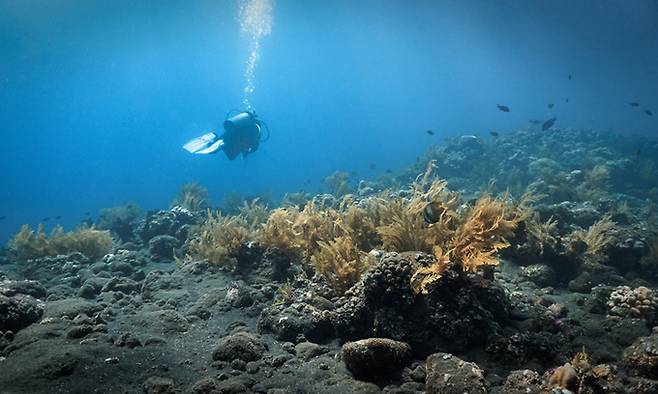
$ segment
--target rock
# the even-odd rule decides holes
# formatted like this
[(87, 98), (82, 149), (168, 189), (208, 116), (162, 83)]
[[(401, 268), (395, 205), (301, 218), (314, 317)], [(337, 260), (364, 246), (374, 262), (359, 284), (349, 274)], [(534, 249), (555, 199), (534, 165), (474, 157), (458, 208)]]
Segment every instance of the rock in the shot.
[(541, 375), (534, 371), (525, 369), (527, 370), (519, 370), (511, 371), (502, 387), (497, 387), (493, 392), (497, 394), (542, 394), (542, 384), (543, 384)]
[(248, 287), (240, 283), (232, 282), (226, 291), (225, 302), (235, 308), (240, 308), (247, 307), (252, 305), (254, 301), (250, 291)]
[(45, 287), (41, 285), (38, 281), (29, 280), (15, 281), (8, 280), (4, 280), (0, 282), (0, 294), (10, 297), (18, 294), (22, 294), (31, 296), (38, 299), (43, 299), (47, 296), (47, 291)]
[(311, 342), (301, 342), (295, 346), (295, 354), (301, 358), (305, 361), (309, 361), (311, 359), (327, 352), (329, 350), (325, 347)]
[(130, 279), (125, 277), (113, 277), (102, 287), (101, 292), (105, 292), (112, 291), (121, 292), (126, 294), (137, 293), (141, 290), (141, 284)]
[(552, 268), (547, 265), (543, 264), (532, 264), (521, 269), (521, 274), (525, 279), (530, 281), (541, 287), (554, 286), (556, 283), (556, 276), (555, 272)]
[(195, 223), (195, 217), (189, 210), (179, 207), (175, 207), (169, 210), (164, 210), (147, 213), (146, 217), (139, 222), (135, 232), (144, 242), (148, 242), (153, 238), (159, 235), (169, 235), (174, 237), (183, 242), (187, 237), (189, 226)]
[(658, 379), (658, 333), (654, 332), (649, 336), (639, 338), (623, 352), (622, 362), (629, 371), (635, 375), (651, 379)]
[(172, 236), (168, 235), (159, 235), (152, 238), (149, 242), (149, 251), (152, 256), (157, 259), (164, 260), (169, 260), (173, 259), (174, 255), (174, 250), (178, 247), (180, 243), (178, 239)]
[(258, 360), (262, 357), (267, 348), (266, 344), (262, 340), (260, 336), (245, 332), (238, 332), (222, 339), (215, 348), (213, 352), (213, 360), (218, 361), (231, 361), (235, 359), (239, 359), (246, 362)]
[(68, 298), (66, 299), (53, 301), (46, 304), (44, 313), (44, 317), (58, 317), (67, 316), (71, 318), (83, 313), (90, 316), (104, 308), (100, 304), (80, 298)]
[(144, 393), (149, 394), (175, 394), (175, 385), (173, 379), (155, 376), (154, 376), (148, 378), (143, 385), (143, 389)]
[(72, 327), (72, 328), (67, 331), (66, 336), (69, 339), (77, 339), (82, 338), (89, 334), (93, 331), (93, 327), (91, 325), (87, 325), (85, 324), (86, 325), (81, 325)]
[(487, 386), (484, 377), (484, 373), (476, 364), (464, 361), (457, 357), (447, 353), (436, 353), (429, 356), (426, 361), (427, 376), (425, 389), (427, 394), (460, 394), (467, 393), (471, 394), (482, 393), (487, 393)]
[(11, 331), (15, 332), (30, 325), (40, 320), (43, 314), (44, 308), (44, 303), (31, 296), (22, 294), (16, 294), (10, 297), (0, 294), (0, 331)]
[(341, 352), (342, 359), (347, 367), (357, 378), (365, 380), (377, 380), (399, 371), (409, 362), (411, 355), (411, 347), (406, 343), (385, 338), (369, 338), (353, 342), (348, 342), (343, 345)]

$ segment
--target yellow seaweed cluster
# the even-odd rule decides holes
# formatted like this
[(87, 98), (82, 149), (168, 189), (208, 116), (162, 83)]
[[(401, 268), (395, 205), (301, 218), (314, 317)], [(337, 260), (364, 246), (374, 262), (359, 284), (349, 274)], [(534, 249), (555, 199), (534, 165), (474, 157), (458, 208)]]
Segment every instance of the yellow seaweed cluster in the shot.
[(616, 233), (616, 224), (612, 219), (610, 214), (605, 214), (604, 216), (589, 227), (588, 230), (575, 230), (570, 236), (572, 243), (583, 243), (586, 247), (582, 254), (585, 261), (592, 263), (602, 263), (607, 259), (606, 248), (614, 242)]
[(112, 239), (109, 231), (105, 230), (97, 230), (92, 227), (82, 227), (74, 231), (69, 232), (65, 232), (61, 226), (56, 226), (48, 236), (44, 231), (44, 227), (41, 223), (35, 231), (28, 225), (23, 225), (20, 230), (10, 241), (10, 246), (16, 251), (19, 261), (23, 261), (61, 254), (67, 254), (73, 252), (80, 252), (91, 259), (95, 260), (107, 254), (112, 243)]
[(171, 207), (179, 206), (194, 212), (207, 209), (210, 205), (208, 189), (198, 184), (199, 183), (191, 182), (183, 185), (175, 199), (171, 202)]
[(204, 222), (197, 230), (194, 237), (189, 242), (188, 255), (187, 260), (206, 260), (215, 266), (230, 267), (234, 266), (237, 262), (237, 255), (243, 244), (247, 241), (249, 234), (248, 226), (246, 220), (241, 216), (223, 216), (218, 212), (214, 214), (208, 209), (208, 214), (207, 218)]

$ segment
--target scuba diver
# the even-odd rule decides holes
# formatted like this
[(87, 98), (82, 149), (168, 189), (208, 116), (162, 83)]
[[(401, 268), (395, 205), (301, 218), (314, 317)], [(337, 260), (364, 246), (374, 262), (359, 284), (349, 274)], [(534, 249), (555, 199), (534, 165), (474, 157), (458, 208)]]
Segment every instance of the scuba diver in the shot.
[(216, 133), (212, 132), (205, 134), (190, 141), (182, 147), (190, 153), (201, 154), (213, 154), (222, 149), (230, 161), (233, 160), (241, 153), (245, 159), (248, 154), (255, 152), (258, 148), (261, 138), (261, 132), (264, 126), (267, 130), (268, 134), (264, 141), (269, 138), (269, 129), (263, 121), (259, 120), (255, 112), (251, 111), (243, 111), (233, 116), (227, 117), (223, 125), (224, 133), (218, 136)]

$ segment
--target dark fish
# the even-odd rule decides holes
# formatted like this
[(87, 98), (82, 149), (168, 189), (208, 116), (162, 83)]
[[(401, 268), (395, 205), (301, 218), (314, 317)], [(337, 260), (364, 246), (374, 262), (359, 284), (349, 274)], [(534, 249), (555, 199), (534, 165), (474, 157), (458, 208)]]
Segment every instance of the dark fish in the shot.
[(61, 216), (55, 216), (54, 219), (56, 220), (60, 220), (61, 218)]
[(311, 183), (311, 179), (307, 179), (305, 182), (305, 184), (310, 184)]
[(549, 129), (555, 124), (556, 118), (557, 117), (554, 117), (546, 121), (542, 124), (542, 131), (545, 131)]
[(384, 171), (388, 174), (391, 174), (393, 171), (391, 169), (387, 169)]
[(376, 164), (374, 163), (370, 163), (369, 165), (369, 169), (372, 170), (374, 170), (376, 168)]
[(644, 111), (647, 115), (651, 116), (653, 115), (652, 111), (651, 111), (647, 109), (644, 110)]
[(638, 158), (641, 154), (641, 149), (637, 149), (636, 154), (636, 155)]
[(629, 106), (635, 107), (639, 107), (640, 105), (640, 103), (636, 102), (633, 102), (629, 103)]
[(436, 134), (430, 129), (429, 129), (425, 132), (428, 134), (433, 136), (434, 135)]
[(440, 203), (436, 202), (432, 202), (427, 204), (423, 210), (423, 217), (424, 221), (428, 224), (432, 224), (437, 222), (445, 211), (445, 207), (443, 207)]
[(499, 133), (494, 131), (493, 131), (489, 133), (492, 137), (498, 137), (499, 135)]
[(569, 98), (567, 98), (569, 97), (565, 98), (565, 102), (568, 103), (569, 102)]
[(505, 112), (510, 112), (510, 108), (508, 106), (497, 104), (497, 107), (500, 111)]
[(534, 119), (530, 119), (529, 122), (530, 123), (536, 125), (543, 123), (539, 120)]
[(6, 217), (7, 216), (0, 216), (0, 220), (4, 220)]
[(45, 222), (46, 222), (50, 220), (50, 217), (45, 217), (40, 221)]
[(568, 80), (571, 80), (572, 79), (572, 75), (570, 73), (568, 76)]
[(554, 105), (553, 103), (549, 103), (547, 107), (550, 109), (551, 109), (555, 106)]

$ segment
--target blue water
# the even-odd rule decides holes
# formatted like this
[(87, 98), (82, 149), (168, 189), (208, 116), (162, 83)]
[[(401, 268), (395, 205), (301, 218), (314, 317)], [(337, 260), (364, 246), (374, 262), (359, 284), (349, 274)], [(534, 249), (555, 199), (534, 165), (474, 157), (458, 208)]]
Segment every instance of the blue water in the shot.
[[(220, 126), (228, 109), (241, 108), (249, 43), (240, 33), (237, 1), (48, 1), (0, 0), (0, 217), (0, 241), (6, 240), (23, 223), (37, 224), (41, 218), (61, 215), (63, 225), (74, 228), (88, 210), (94, 215), (102, 208), (133, 200), (144, 209), (166, 208), (182, 183), (197, 181), (208, 188), (215, 204), (231, 191), (246, 195), (265, 193), (275, 198), (288, 191), (321, 189), (320, 179), (337, 169), (355, 171), (365, 179), (414, 161), (431, 143), (440, 143), (445, 136), (515, 130), (531, 118), (544, 120), (557, 115), (559, 126), (612, 129), (626, 133), (657, 134), (658, 116), (649, 117), (626, 104), (637, 100), (658, 115), (658, 11), (657, 1), (525, 1), (274, 1), (272, 34), (262, 38), (251, 103), (272, 130), (271, 139), (245, 160), (228, 161), (222, 154), (203, 157), (189, 155), (181, 147), (187, 140)], [(496, 104), (509, 105), (511, 113), (498, 112)], [(552, 102), (557, 106), (551, 111), (545, 106)]]

